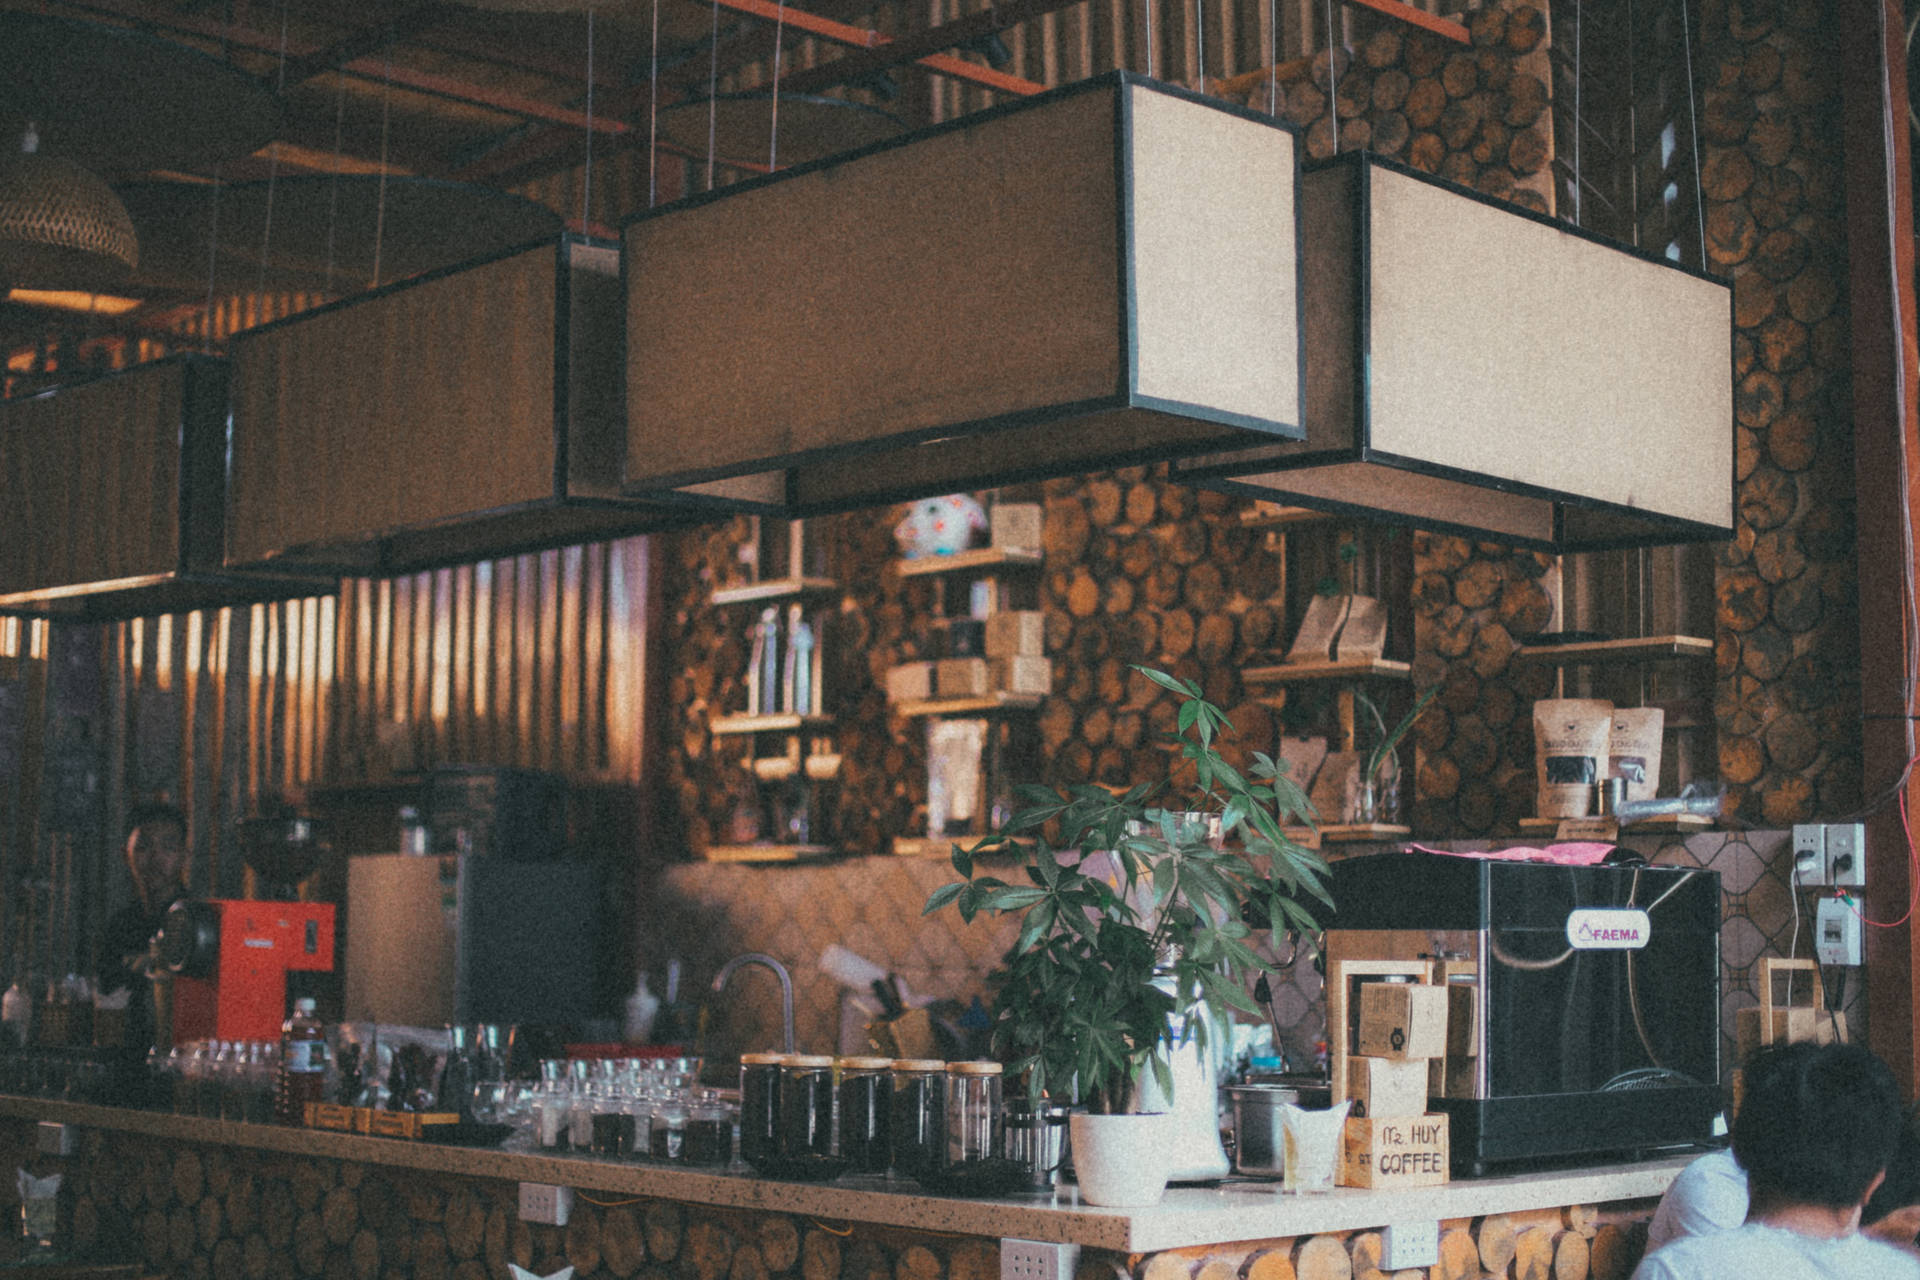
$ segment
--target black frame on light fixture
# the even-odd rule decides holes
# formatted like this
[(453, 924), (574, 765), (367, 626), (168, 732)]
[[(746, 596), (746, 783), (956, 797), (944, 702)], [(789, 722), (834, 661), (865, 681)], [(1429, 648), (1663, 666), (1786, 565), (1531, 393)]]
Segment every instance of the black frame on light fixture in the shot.
[[(634, 459), (644, 448), (649, 392), (634, 381), (635, 355), (629, 358), (629, 465), (625, 491), (661, 502), (687, 501), (687, 486), (710, 486), (703, 498), (762, 515), (814, 515), (930, 495), (1178, 458), (1214, 448), (1243, 447), (1258, 440), (1303, 437), (1304, 377), (1285, 393), (1294, 410), (1283, 417), (1263, 417), (1150, 394), (1142, 385), (1139, 304), (1135, 94), (1154, 94), (1259, 125), (1288, 137), (1291, 153), (1285, 163), (1298, 190), (1299, 130), (1281, 119), (1120, 70), (871, 146), (703, 193), (635, 215), (623, 225), (630, 316), (654, 296), (645, 293), (650, 264), (639, 244), (650, 223), (700, 217), (702, 210), (773, 190), (816, 174), (885, 158), (918, 144), (981, 129), (1091, 93), (1113, 94), (1114, 259), (1111, 297), (1115, 300), (1117, 381), (1108, 392), (1025, 405), (1006, 412), (931, 421), (890, 432), (860, 435), (851, 423), (841, 439), (703, 467), (691, 464), (636, 474)], [(1292, 311), (1293, 361), (1304, 359), (1300, 228), (1296, 210), (1291, 236), (1292, 298), (1276, 300)], [(1114, 418), (1094, 415), (1123, 415), (1135, 438), (1101, 428)], [(765, 372), (742, 361), (738, 376), (749, 380)], [(802, 426), (827, 436), (832, 426), (812, 421)], [(752, 299), (735, 303), (742, 317), (752, 312)], [(959, 215), (984, 205), (957, 201)], [(637, 350), (645, 340), (630, 329), (629, 342)], [(715, 242), (710, 252), (725, 253), (729, 246)]]
[[(1324, 316), (1332, 305), (1351, 311), (1351, 348), (1343, 351), (1333, 338), (1326, 360), (1308, 350), (1308, 409), (1331, 422), (1326, 428), (1309, 421), (1309, 432), (1339, 437), (1332, 447), (1296, 450), (1286, 445), (1182, 459), (1172, 468), (1175, 478), (1234, 494), (1554, 552), (1586, 551), (1724, 539), (1733, 533), (1733, 337), (1730, 284), (1723, 278), (1624, 244), (1368, 152), (1356, 150), (1308, 166), (1303, 174), (1302, 219), (1343, 172), (1351, 238), (1350, 253), (1328, 256), (1334, 267), (1315, 270), (1311, 250), (1302, 290), (1312, 315)], [(1375, 447), (1373, 436), (1372, 195), (1371, 168), (1398, 175), (1558, 233), (1712, 285), (1726, 292), (1725, 522), (1698, 520), (1453, 466), (1440, 456), (1410, 456)], [(1489, 523), (1375, 505), (1368, 499), (1394, 484), (1421, 486), (1427, 480), (1550, 505), (1550, 511), (1528, 517), (1542, 531), (1534, 535)], [(1317, 469), (1338, 466), (1379, 468), (1378, 487), (1356, 478), (1348, 494), (1302, 482)], [(1446, 495), (1457, 513), (1472, 495), (1435, 492), (1434, 501)], [(1347, 409), (1327, 401), (1351, 394), (1350, 421)], [(1606, 453), (1595, 446), (1594, 464), (1606, 462)], [(1304, 233), (1311, 239), (1318, 227), (1309, 225)], [(1337, 373), (1324, 373), (1329, 358)]]
[[(0, 615), (84, 622), (99, 622), (300, 597), (325, 588), (319, 580), (296, 575), (228, 571), (221, 564), (225, 506), (225, 460), (229, 442), (228, 385), (231, 369), (226, 360), (197, 354), (182, 354), (55, 386), (28, 396), (0, 401), (0, 435), (20, 428), (8, 419), (64, 397), (69, 404), (131, 384), (127, 380), (181, 378), (176, 414), (155, 422), (126, 421), (126, 431), (166, 432), (174, 466), (170, 519), (173, 544), (163, 564), (156, 560), (142, 572), (109, 577), (106, 566), (84, 567), (85, 553), (72, 544), (89, 530), (122, 529), (141, 514), (113, 504), (128, 494), (94, 493), (91, 512), (68, 511), (58, 527), (31, 514), (20, 501), (7, 500), (0, 535), (8, 547), (46, 547), (50, 538), (65, 544), (74, 580), (5, 581), (14, 573), (34, 575), (22, 565), (0, 568)], [(61, 474), (85, 478), (88, 472), (74, 472), (71, 457)], [(20, 465), (19, 453), (0, 440), (0, 448)], [(30, 486), (36, 477), (22, 473), (16, 479)]]

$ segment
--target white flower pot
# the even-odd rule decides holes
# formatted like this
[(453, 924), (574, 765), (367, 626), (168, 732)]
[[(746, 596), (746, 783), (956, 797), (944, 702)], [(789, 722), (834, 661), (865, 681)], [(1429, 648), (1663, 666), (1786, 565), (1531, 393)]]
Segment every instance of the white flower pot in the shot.
[(1174, 1133), (1173, 1117), (1168, 1113), (1101, 1115), (1077, 1113), (1070, 1117), (1072, 1158), (1081, 1196), (1089, 1204), (1108, 1207), (1143, 1207), (1158, 1203), (1164, 1193), (1168, 1171), (1168, 1147)]

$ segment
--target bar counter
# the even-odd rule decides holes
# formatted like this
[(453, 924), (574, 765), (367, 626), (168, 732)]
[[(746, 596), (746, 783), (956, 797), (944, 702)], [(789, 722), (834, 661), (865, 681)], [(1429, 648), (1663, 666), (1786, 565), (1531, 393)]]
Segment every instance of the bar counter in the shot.
[[(1157, 1207), (1130, 1210), (1085, 1206), (1074, 1188), (999, 1199), (963, 1199), (924, 1193), (912, 1184), (851, 1176), (820, 1185), (760, 1179), (737, 1164), (729, 1171), (698, 1171), (652, 1162), (451, 1146), (18, 1097), (0, 1097), (0, 1154), (33, 1151), (33, 1122), (50, 1119), (79, 1127), (83, 1138), (76, 1160), (94, 1160), (95, 1199), (151, 1221), (157, 1212), (200, 1219), (193, 1232), (177, 1226), (170, 1235), (215, 1236), (220, 1211), (199, 1206), (201, 1187), (188, 1186), (163, 1203), (168, 1183), (194, 1182), (200, 1174), (146, 1174), (136, 1181), (124, 1166), (176, 1162), (181, 1152), (200, 1152), (199, 1163), (254, 1168), (261, 1179), (312, 1168), (321, 1188), (357, 1188), (378, 1172), (399, 1187), (475, 1185), (475, 1202), (508, 1204), (520, 1181), (570, 1186), (589, 1204), (611, 1209), (657, 1200), (675, 1202), (689, 1222), (707, 1210), (734, 1224), (733, 1237), (755, 1239), (751, 1223), (762, 1214), (786, 1214), (872, 1228), (896, 1242), (925, 1232), (946, 1256), (954, 1252), (954, 1237), (1011, 1237), (1075, 1244), (1126, 1269), (1163, 1250), (1247, 1258), (1280, 1241), (1343, 1236), (1421, 1219), (1465, 1227), (1492, 1214), (1510, 1216), (1518, 1223), (1551, 1219), (1593, 1234), (1615, 1223), (1625, 1242), (1687, 1160), (1686, 1155), (1586, 1169), (1461, 1181), (1431, 1188), (1368, 1191), (1345, 1189), (1307, 1197), (1278, 1194), (1276, 1183), (1231, 1181), (1218, 1187), (1175, 1187)], [(951, 1278), (966, 1274), (955, 1258), (944, 1269)], [(537, 1240), (521, 1251), (538, 1261)], [(743, 1280), (729, 1264), (719, 1274)], [(318, 1203), (296, 1206), (318, 1216)]]

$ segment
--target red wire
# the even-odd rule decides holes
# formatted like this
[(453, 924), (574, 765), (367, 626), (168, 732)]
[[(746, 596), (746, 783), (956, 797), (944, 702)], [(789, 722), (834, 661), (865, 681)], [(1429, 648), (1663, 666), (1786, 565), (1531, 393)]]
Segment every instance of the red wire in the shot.
[(1915, 848), (1909, 816), (1906, 791), (1904, 787), (1899, 794), (1899, 809), (1909, 857), (1910, 900), (1907, 910), (1897, 921), (1883, 923), (1869, 919), (1855, 907), (1850, 897), (1843, 896), (1842, 900), (1863, 924), (1874, 927), (1893, 928), (1906, 924), (1915, 914), (1916, 905), (1920, 905), (1920, 852)]

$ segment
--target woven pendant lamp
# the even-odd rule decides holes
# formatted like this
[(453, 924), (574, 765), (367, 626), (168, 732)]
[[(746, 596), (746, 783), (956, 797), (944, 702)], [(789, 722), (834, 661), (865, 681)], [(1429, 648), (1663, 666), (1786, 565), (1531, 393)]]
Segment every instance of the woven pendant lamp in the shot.
[(37, 136), (30, 125), (19, 153), (0, 163), (0, 283), (21, 287), (62, 289), (97, 288), (124, 281), (138, 262), (138, 244), (133, 224), (124, 206), (107, 183), (77, 163), (37, 153)]

